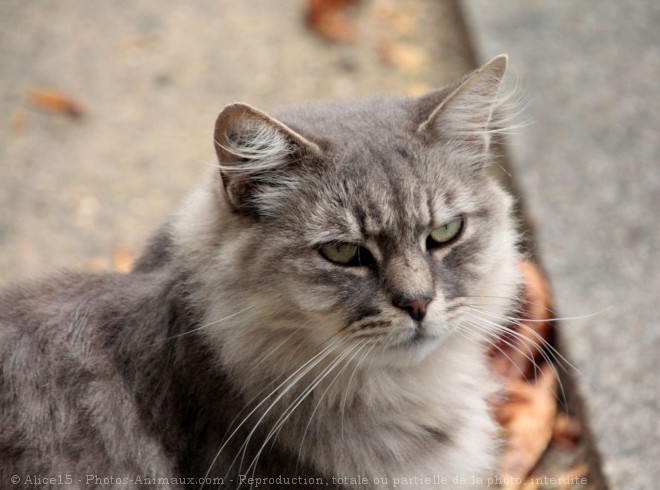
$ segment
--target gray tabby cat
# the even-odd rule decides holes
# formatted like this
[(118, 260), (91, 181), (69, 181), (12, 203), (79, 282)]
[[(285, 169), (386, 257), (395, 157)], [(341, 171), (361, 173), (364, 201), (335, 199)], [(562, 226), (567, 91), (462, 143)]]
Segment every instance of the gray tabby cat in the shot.
[(496, 456), (495, 427), (485, 400), (496, 389), (485, 363), (485, 345), (498, 327), (493, 321), (514, 308), (518, 291), (516, 235), (510, 214), (511, 200), (487, 175), (488, 137), (507, 57), (501, 55), (450, 87), (419, 97), (382, 98), (284, 110), (275, 119), (243, 103), (230, 105), (219, 114), (214, 135), (220, 167), (156, 235), (130, 274), (72, 272), (31, 284), (12, 286), (0, 294), (0, 487), (132, 488), (148, 482), (157, 488), (387, 488), (460, 488), (493, 470)]

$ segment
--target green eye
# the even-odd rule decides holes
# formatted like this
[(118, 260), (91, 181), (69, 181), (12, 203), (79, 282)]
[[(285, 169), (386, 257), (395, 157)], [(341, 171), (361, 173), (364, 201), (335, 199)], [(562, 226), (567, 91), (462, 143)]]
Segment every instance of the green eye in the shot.
[(430, 235), (427, 244), (432, 246), (445, 245), (458, 237), (463, 227), (464, 219), (460, 217), (454, 219), (443, 225), (433, 230)]
[(322, 246), (320, 249), (321, 254), (330, 261), (343, 265), (348, 265), (356, 259), (358, 255), (358, 247), (356, 244), (346, 243), (329, 243)]

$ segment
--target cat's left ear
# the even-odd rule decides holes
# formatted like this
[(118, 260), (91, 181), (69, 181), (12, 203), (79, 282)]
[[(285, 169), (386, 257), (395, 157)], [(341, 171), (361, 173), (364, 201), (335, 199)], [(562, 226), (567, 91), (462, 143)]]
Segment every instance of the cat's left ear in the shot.
[(246, 104), (236, 103), (224, 108), (217, 118), (214, 134), (214, 141), (220, 167), (220, 172), (227, 196), (231, 204), (236, 210), (247, 213), (258, 211), (254, 208), (258, 197), (271, 188), (281, 186), (283, 170), (299, 163), (309, 156), (318, 156), (322, 153), (317, 145), (270, 116)]
[(473, 151), (483, 153), (488, 149), (492, 127), (493, 110), (499, 103), (498, 92), (507, 67), (508, 57), (504, 55), (499, 55), (463, 79), (458, 85), (446, 92), (434, 92), (421, 97), (418, 103), (421, 110), (431, 112), (418, 127), (417, 132), (432, 141), (440, 141), (460, 145), (462, 150)]

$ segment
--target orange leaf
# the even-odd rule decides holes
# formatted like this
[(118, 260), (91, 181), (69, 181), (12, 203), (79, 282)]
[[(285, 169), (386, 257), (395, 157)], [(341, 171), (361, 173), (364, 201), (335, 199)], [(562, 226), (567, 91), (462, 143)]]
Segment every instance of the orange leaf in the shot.
[(557, 380), (551, 368), (547, 365), (542, 368), (536, 383), (531, 383), (518, 379), (512, 379), (509, 383), (509, 401), (497, 409), (496, 418), (503, 424), (506, 434), (505, 448), (502, 456), (501, 469), (502, 476), (511, 480), (520, 479), (524, 481), (547, 448), (552, 436), (557, 410), (556, 396)]
[(311, 30), (322, 37), (335, 42), (353, 42), (357, 40), (358, 36), (357, 28), (353, 24), (344, 14), (344, 10), (352, 4), (357, 3), (357, 0), (307, 0), (307, 7), (306, 18), (307, 24)]
[(540, 268), (535, 264), (524, 259), (518, 265), (523, 278), (524, 288), (524, 301), (521, 315), (522, 319), (508, 326), (513, 333), (504, 335), (501, 340), (491, 352), (491, 361), (492, 369), (506, 379), (519, 378), (526, 378), (533, 374), (539, 357), (546, 343), (552, 336), (552, 324), (548, 321), (552, 315), (551, 311), (552, 305), (550, 289)]
[(114, 248), (112, 256), (113, 267), (115, 271), (126, 273), (130, 272), (133, 264), (133, 255), (131, 251), (126, 247), (122, 246), (118, 246)]
[(525, 286), (525, 295), (528, 301), (525, 305), (525, 310), (530, 319), (541, 320), (546, 320), (552, 317), (551, 309), (552, 305), (550, 289), (543, 273), (538, 265), (528, 260), (523, 260), (517, 265), (522, 275)]
[(558, 415), (554, 425), (552, 439), (554, 443), (568, 450), (572, 450), (576, 448), (579, 439), (581, 435), (581, 426), (580, 422), (577, 418), (567, 414), (562, 413)]
[(392, 42), (386, 39), (381, 39), (377, 45), (377, 49), (380, 59), (384, 63), (409, 72), (417, 72), (422, 69), (428, 60), (428, 55), (424, 49), (411, 43)]
[(28, 92), (27, 97), (31, 104), (39, 108), (57, 112), (61, 112), (73, 117), (81, 117), (85, 112), (81, 104), (68, 95), (58, 90), (46, 88), (37, 88)]

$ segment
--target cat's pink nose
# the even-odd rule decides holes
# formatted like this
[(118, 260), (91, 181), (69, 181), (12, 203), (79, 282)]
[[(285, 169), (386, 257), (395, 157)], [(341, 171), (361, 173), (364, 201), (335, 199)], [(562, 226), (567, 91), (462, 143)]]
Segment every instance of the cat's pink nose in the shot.
[(426, 296), (424, 297), (418, 297), (413, 299), (407, 298), (405, 299), (395, 300), (394, 304), (399, 308), (405, 310), (411, 317), (413, 319), (420, 322), (425, 317), (428, 305), (433, 299)]

